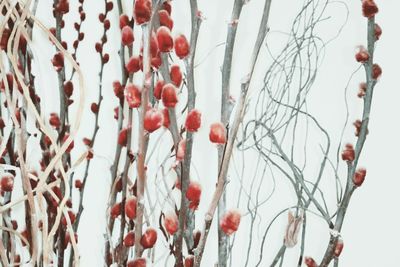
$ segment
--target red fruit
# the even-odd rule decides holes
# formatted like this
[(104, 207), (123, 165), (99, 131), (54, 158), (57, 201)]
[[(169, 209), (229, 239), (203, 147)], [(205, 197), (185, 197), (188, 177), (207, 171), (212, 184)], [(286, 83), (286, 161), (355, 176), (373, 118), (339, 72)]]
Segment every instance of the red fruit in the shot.
[(339, 238), (336, 244), (334, 252), (335, 257), (339, 257), (343, 249), (344, 245), (343, 240), (340, 238)]
[(138, 72), (140, 69), (141, 71), (141, 58), (138, 56), (132, 56), (126, 64), (125, 67), (128, 73), (130, 74)]
[(364, 97), (366, 93), (367, 88), (367, 84), (364, 82), (363, 82), (359, 84), (359, 91), (357, 95), (360, 98)]
[(125, 88), (125, 96), (127, 101), (130, 108), (136, 108), (140, 107), (141, 103), (141, 92), (138, 87), (132, 84), (128, 84)]
[(355, 156), (355, 152), (352, 144), (347, 144), (346, 143), (345, 148), (342, 152), (342, 159), (346, 161), (351, 162), (354, 160)]
[(375, 16), (376, 12), (377, 14), (379, 10), (376, 4), (373, 0), (363, 0), (362, 5), (362, 12), (364, 17), (370, 18), (374, 16)]
[(362, 46), (359, 46), (359, 52), (356, 53), (355, 57), (357, 62), (364, 63), (368, 61), (369, 59), (369, 54), (367, 50)]
[(145, 114), (144, 121), (144, 129), (150, 133), (151, 133), (160, 128), (163, 124), (163, 115), (161, 111), (155, 108), (150, 108), (152, 109), (147, 110)]
[(172, 30), (173, 26), (173, 21), (169, 14), (166, 10), (161, 10), (157, 13), (159, 14), (159, 18), (160, 24), (161, 26), (165, 26)]
[(121, 31), (121, 41), (124, 46), (128, 46), (132, 44), (134, 41), (134, 36), (132, 28), (127, 25), (128, 26), (124, 26)]
[(379, 40), (382, 34), (382, 30), (380, 26), (379, 25), (375, 23), (374, 30), (375, 40)]
[(179, 224), (177, 215), (173, 212), (170, 212), (166, 214), (164, 220), (164, 225), (166, 229), (166, 230), (170, 235), (174, 235), (177, 232), (178, 228), (178, 224)]
[(0, 183), (2, 192), (11, 192), (13, 190), (14, 182), (14, 177), (13, 175), (9, 173), (4, 173), (2, 177)]
[(166, 27), (164, 26), (162, 26), (158, 28), (157, 33), (157, 39), (159, 50), (162, 52), (168, 52), (172, 50), (173, 48), (173, 38), (172, 38), (170, 30)]
[(164, 108), (162, 112), (163, 114), (163, 126), (166, 128), (168, 128), (170, 125), (169, 112), (167, 108)]
[(149, 21), (151, 17), (152, 5), (152, 4), (151, 0), (136, 0), (134, 8), (134, 14), (136, 21), (137, 24), (139, 25)]
[(78, 190), (82, 190), (81, 189), (83, 185), (82, 181), (78, 179), (76, 180), (75, 181), (75, 188), (77, 188)]
[(148, 228), (142, 236), (140, 243), (144, 249), (151, 248), (153, 247), (157, 240), (157, 231), (153, 228)]
[(164, 85), (161, 96), (163, 103), (165, 107), (174, 108), (176, 105), (178, 101), (176, 92), (176, 88), (173, 84), (169, 83), (165, 85)]
[(97, 114), (99, 110), (99, 107), (97, 103), (92, 103), (91, 106), (91, 111), (95, 114)]
[(361, 186), (365, 179), (366, 173), (366, 169), (364, 168), (358, 168), (353, 177), (353, 181), (354, 185), (358, 187)]
[(376, 80), (382, 75), (382, 71), (381, 67), (377, 64), (373, 64), (372, 69), (372, 77), (375, 81)]
[(135, 242), (135, 235), (134, 231), (129, 231), (131, 232), (128, 232), (124, 239), (123, 244), (124, 242), (124, 246), (129, 247), (130, 247), (134, 246)]
[(316, 263), (313, 258), (309, 257), (305, 257), (304, 262), (307, 266), (308, 267), (318, 267)]
[(134, 219), (136, 216), (136, 212), (137, 200), (135, 196), (132, 196), (126, 200), (125, 207), (125, 212), (126, 216), (130, 219)]
[(165, 84), (166, 83), (162, 80), (158, 80), (154, 88), (154, 89), (153, 93), (155, 98), (159, 100), (161, 99), (161, 95), (163, 87)]
[(161, 54), (158, 52), (156, 56), (152, 58), (151, 59), (151, 66), (156, 69), (159, 69), (160, 65), (161, 67), (162, 61)]
[(56, 7), (56, 11), (61, 14), (65, 14), (69, 12), (69, 4), (68, 0), (60, 0), (57, 5)]
[[(71, 211), (68, 211), (68, 215), (72, 226), (74, 224), (76, 217), (75, 213)], [(64, 215), (61, 221), (61, 223), (65, 228), (67, 225), (67, 221), (65, 217)]]
[(192, 109), (188, 114), (186, 118), (185, 124), (185, 128), (190, 132), (197, 132), (201, 125), (201, 113), (196, 109)]
[(100, 13), (98, 17), (100, 22), (102, 22), (103, 23), (106, 17), (105, 14), (101, 13)]
[[(72, 141), (69, 145), (66, 150), (66, 153), (70, 153), (71, 151), (74, 147), (74, 141)], [(63, 143), (69, 138), (69, 134), (65, 134), (65, 135), (63, 138), (62, 144)]]
[(113, 83), (113, 87), (114, 93), (118, 98), (122, 99), (124, 96), (124, 89), (120, 82), (118, 81), (114, 81)]
[(175, 38), (174, 45), (176, 55), (181, 59), (182, 59), (189, 55), (190, 49), (189, 44), (186, 38), (182, 33), (181, 35), (179, 35)]
[(358, 136), (359, 136), (360, 130), (361, 130), (362, 122), (361, 120), (357, 120), (352, 124), (355, 126), (356, 130), (355, 135)]
[(182, 73), (179, 66), (175, 64), (171, 66), (170, 75), (171, 80), (173, 84), (175, 84), (178, 88), (181, 85), (182, 81)]
[(161, 9), (164, 10), (166, 10), (171, 17), (172, 8), (170, 4), (170, 1), (168, 0), (169, 1), (165, 1), (162, 5)]
[(198, 182), (192, 181), (190, 181), (186, 194), (186, 198), (190, 201), (189, 206), (189, 208), (193, 210), (197, 209), (197, 208), (199, 204), (202, 190), (201, 186)]
[(118, 144), (121, 146), (126, 146), (127, 144), (127, 140), (128, 128), (123, 128), (119, 133), (118, 140)]
[(196, 248), (199, 243), (201, 236), (201, 231), (197, 229), (193, 230), (193, 238), (194, 243), (193, 247)]
[(113, 2), (107, 2), (106, 5), (106, 11), (109, 12), (113, 9)]
[(193, 267), (194, 265), (194, 256), (192, 255), (188, 255), (185, 259), (185, 267)]
[(64, 83), (64, 92), (67, 97), (71, 97), (73, 93), (73, 83), (70, 81), (68, 81)]
[(111, 25), (109, 20), (107, 19), (103, 22), (105, 30), (109, 30)]
[(159, 51), (158, 46), (156, 35), (154, 32), (153, 32), (150, 39), (150, 53), (152, 57), (156, 57)]
[(126, 26), (129, 25), (129, 21), (130, 21), (129, 17), (125, 14), (124, 14), (120, 16), (119, 19), (119, 26), (121, 30)]
[(92, 140), (88, 138), (84, 137), (82, 140), (83, 143), (87, 146), (91, 146), (92, 142)]
[(104, 64), (108, 63), (109, 59), (109, 54), (107, 53), (103, 55), (102, 62)]
[(226, 235), (230, 235), (238, 230), (239, 224), (240, 224), (241, 216), (240, 212), (236, 210), (231, 210), (227, 212), (226, 212), (224, 216), (222, 218), (220, 222), (220, 227), (222, 230)]
[(54, 67), (57, 72), (60, 72), (64, 66), (64, 56), (61, 52), (57, 52), (54, 56), (52, 60), (52, 63)]
[(226, 143), (226, 130), (223, 124), (219, 122), (215, 123), (212, 123), (210, 127), (209, 138), (212, 143), (222, 144)]
[(181, 139), (179, 143), (178, 142), (178, 146), (176, 156), (176, 160), (178, 161), (182, 161), (184, 159), (186, 146), (186, 139)]
[(127, 267), (146, 267), (146, 259), (142, 258), (138, 258), (138, 259), (131, 261), (130, 260), (127, 264)]
[(121, 203), (116, 203), (111, 209), (110, 213), (112, 218), (114, 219), (118, 217), (121, 213)]

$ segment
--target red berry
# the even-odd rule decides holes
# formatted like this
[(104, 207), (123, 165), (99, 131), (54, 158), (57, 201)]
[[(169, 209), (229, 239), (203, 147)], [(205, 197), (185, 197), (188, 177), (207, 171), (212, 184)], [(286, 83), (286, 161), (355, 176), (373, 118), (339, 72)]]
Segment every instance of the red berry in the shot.
[(53, 56), (52, 63), (54, 67), (57, 72), (60, 72), (64, 66), (64, 55), (60, 52), (58, 52)]
[(360, 98), (364, 97), (366, 93), (367, 88), (367, 84), (364, 82), (363, 82), (359, 84), (359, 91), (357, 95)]
[(69, 4), (68, 0), (60, 0), (57, 5), (56, 7), (56, 11), (61, 14), (65, 14), (69, 12)]
[(130, 219), (134, 219), (136, 216), (136, 212), (137, 200), (135, 196), (132, 196), (126, 200), (125, 207), (125, 212), (126, 216)]
[(106, 11), (108, 12), (112, 10), (113, 8), (113, 2), (107, 2), (106, 5)]
[(171, 66), (170, 75), (171, 80), (173, 84), (175, 84), (178, 88), (181, 85), (182, 81), (182, 73), (179, 66), (175, 64)]
[(219, 144), (223, 144), (226, 143), (226, 130), (223, 124), (219, 122), (215, 123), (212, 123), (210, 127), (209, 138), (211, 142)]
[(165, 26), (172, 30), (173, 26), (173, 21), (169, 14), (166, 10), (161, 10), (157, 13), (159, 14), (159, 18), (160, 24), (161, 26)]
[(127, 144), (127, 140), (128, 128), (124, 128), (119, 132), (118, 139), (118, 144), (121, 146), (126, 146)]
[(355, 57), (357, 62), (364, 63), (368, 61), (369, 59), (369, 54), (367, 50), (362, 46), (359, 46), (359, 52), (356, 53)]
[(194, 265), (194, 256), (192, 255), (190, 255), (186, 257), (185, 260), (185, 267), (193, 267)]
[(56, 129), (58, 129), (61, 125), (60, 118), (59, 120), (58, 114), (54, 113), (51, 113), (50, 116), (49, 121), (50, 125), (54, 127)]
[(78, 179), (76, 180), (75, 181), (75, 188), (77, 188), (78, 190), (82, 190), (81, 189), (83, 185), (82, 181)]
[(197, 209), (197, 208), (199, 204), (202, 190), (201, 186), (199, 183), (194, 181), (190, 181), (186, 194), (186, 198), (190, 201), (189, 206), (189, 208), (194, 210)]
[(173, 48), (173, 38), (172, 38), (170, 30), (166, 27), (164, 26), (162, 26), (158, 28), (157, 33), (157, 39), (159, 50), (162, 52), (168, 52), (172, 50)]
[(161, 67), (162, 61), (161, 54), (158, 52), (156, 56), (151, 58), (151, 66), (156, 69), (159, 69), (160, 65)]
[(354, 185), (358, 187), (361, 186), (365, 179), (366, 173), (366, 169), (364, 168), (358, 168), (353, 177), (353, 181)]
[(120, 82), (118, 81), (114, 81), (113, 84), (113, 88), (115, 96), (116, 96), (121, 99), (124, 97), (124, 89)]
[(99, 107), (97, 103), (92, 103), (91, 106), (91, 111), (95, 114), (97, 114), (99, 110)]
[(141, 92), (138, 87), (132, 84), (128, 84), (125, 88), (125, 96), (127, 101), (130, 108), (136, 108), (140, 107), (141, 103)]
[(130, 21), (129, 17), (125, 14), (124, 14), (120, 16), (119, 21), (119, 26), (121, 30), (126, 26), (129, 25), (129, 21)]
[(334, 252), (335, 257), (339, 257), (343, 249), (344, 245), (343, 240), (340, 238), (339, 238), (336, 244)]
[(159, 51), (158, 46), (157, 38), (155, 33), (153, 32), (150, 39), (150, 53), (152, 57), (156, 57), (157, 56)]
[(112, 218), (114, 219), (118, 217), (121, 213), (121, 203), (116, 203), (111, 209), (110, 213)]
[(151, 248), (153, 247), (157, 240), (157, 231), (153, 228), (148, 228), (142, 236), (141, 239), (140, 243), (144, 249)]
[(177, 215), (173, 212), (168, 212), (170, 213), (165, 214), (164, 223), (166, 230), (170, 235), (174, 235), (177, 232), (178, 228), (178, 224), (179, 224)]
[(137, 24), (139, 25), (149, 21), (151, 17), (152, 8), (152, 4), (151, 0), (136, 0), (135, 3), (134, 10), (134, 14), (136, 21)]
[(1, 178), (0, 184), (1, 186), (1, 190), (4, 192), (11, 192), (13, 190), (14, 182), (14, 177), (13, 175), (9, 173), (5, 173)]
[(376, 12), (377, 14), (379, 10), (376, 4), (373, 0), (363, 0), (362, 5), (362, 12), (364, 17), (370, 18), (374, 16), (375, 16)]
[(144, 129), (149, 132), (151, 133), (160, 128), (163, 124), (163, 116), (162, 112), (155, 108), (150, 108), (152, 109), (147, 110), (145, 114), (144, 121)]
[(128, 232), (124, 239), (123, 244), (124, 242), (124, 246), (129, 247), (130, 247), (134, 246), (135, 242), (135, 235), (134, 231), (129, 231), (131, 232)]
[(172, 8), (169, 0), (167, 1), (165, 1), (162, 5), (161, 9), (164, 10), (166, 10), (171, 17)]
[(170, 125), (169, 113), (168, 108), (164, 108), (162, 112), (163, 114), (163, 126), (166, 128), (168, 128)]
[(71, 97), (73, 93), (73, 83), (70, 81), (68, 81), (64, 83), (64, 92), (67, 97)]
[(174, 108), (176, 105), (178, 101), (176, 92), (176, 88), (173, 84), (169, 83), (165, 85), (164, 86), (162, 92), (161, 99), (162, 97), (162, 101), (165, 107)]
[[(76, 217), (75, 213), (71, 212), (73, 211), (68, 211), (68, 215), (72, 226), (74, 224)], [(64, 215), (61, 221), (61, 223), (65, 228), (67, 225), (67, 221), (65, 217)]]
[(182, 33), (181, 35), (179, 35), (175, 38), (174, 45), (176, 55), (181, 59), (185, 58), (189, 54), (190, 50), (189, 44), (186, 38)]
[(309, 257), (305, 257), (304, 262), (307, 266), (308, 267), (318, 267), (318, 266), (314, 260), (313, 258)]
[(382, 30), (380, 26), (379, 25), (375, 23), (374, 30), (375, 40), (379, 40), (382, 34)]
[(227, 212), (226, 212), (224, 216), (222, 218), (220, 222), (220, 227), (222, 230), (226, 235), (230, 235), (238, 230), (239, 224), (240, 224), (241, 216), (240, 212), (236, 210), (231, 210)]
[(138, 259), (131, 261), (130, 260), (127, 264), (127, 267), (146, 267), (146, 259), (142, 258), (138, 258)]
[(122, 44), (126, 46), (131, 45), (134, 41), (134, 37), (132, 28), (127, 25), (128, 26), (124, 26), (121, 31), (121, 38)]
[(189, 132), (197, 132), (201, 125), (201, 113), (196, 109), (192, 109), (188, 114), (186, 118), (185, 127)]
[(162, 80), (158, 80), (154, 88), (153, 94), (155, 98), (159, 100), (161, 99), (161, 95), (163, 87), (165, 84), (166, 83)]
[(377, 64), (373, 64), (372, 69), (372, 77), (375, 81), (376, 80), (382, 75), (382, 71), (381, 67)]
[(141, 58), (138, 56), (132, 56), (126, 64), (125, 67), (128, 73), (130, 74), (138, 72), (140, 69), (141, 71)]
[(354, 160), (355, 156), (355, 152), (352, 144), (347, 144), (346, 143), (345, 148), (342, 152), (342, 159), (346, 161), (351, 162)]

